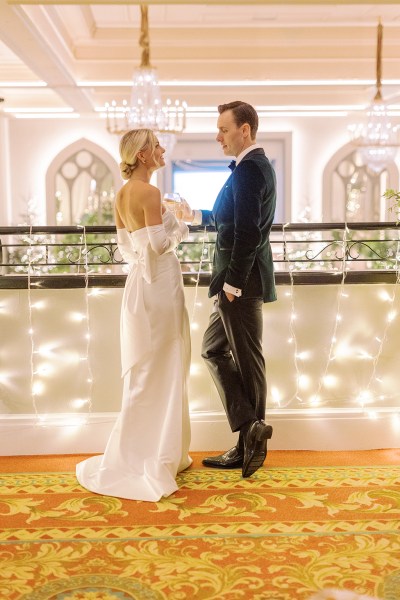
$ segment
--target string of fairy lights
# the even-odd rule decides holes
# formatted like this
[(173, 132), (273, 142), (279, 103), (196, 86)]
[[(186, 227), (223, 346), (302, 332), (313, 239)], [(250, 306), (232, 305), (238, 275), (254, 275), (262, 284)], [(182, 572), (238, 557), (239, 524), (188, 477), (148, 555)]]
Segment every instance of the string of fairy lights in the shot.
[[(57, 419), (53, 415), (43, 414), (39, 408), (38, 398), (44, 391), (44, 386), (40, 376), (45, 376), (49, 366), (36, 367), (35, 357), (41, 352), (36, 348), (35, 339), (35, 332), (33, 320), (33, 309), (42, 307), (41, 303), (32, 300), (32, 285), (31, 276), (34, 272), (35, 265), (32, 259), (32, 251), (34, 236), (31, 224), (28, 241), (29, 247), (27, 253), (28, 259), (27, 270), (28, 331), (30, 338), (31, 352), (30, 356), (31, 390), (31, 396), (34, 413), (37, 419), (37, 424), (43, 427), (57, 424), (64, 426), (77, 426), (87, 424), (93, 412), (93, 373), (90, 360), (91, 338), (91, 326), (89, 296), (98, 296), (101, 292), (96, 288), (89, 289), (89, 281), (90, 269), (88, 261), (88, 247), (86, 227), (78, 225), (82, 230), (79, 243), (79, 252), (77, 264), (83, 266), (84, 276), (84, 290), (85, 312), (71, 312), (71, 319), (79, 324), (85, 323), (84, 333), (85, 343), (85, 352), (79, 355), (79, 362), (86, 364), (87, 374), (88, 391), (87, 398), (81, 398), (70, 401), (75, 411), (84, 407), (85, 411), (81, 416), (70, 416)], [(202, 244), (197, 274), (193, 279), (195, 283), (195, 291), (191, 314), (189, 321), (190, 327), (194, 329), (198, 326), (195, 320), (196, 308), (202, 304), (198, 300), (198, 293), (199, 283), (204, 261), (208, 252), (205, 245), (209, 242), (206, 228), (204, 228), (203, 236), (200, 240)]]
[[(49, 357), (37, 342), (40, 337), (37, 327), (37, 313), (43, 306), (42, 302), (33, 297), (34, 283), (31, 276), (37, 272), (33, 247), (35, 238), (30, 225), (27, 254), (27, 279), (28, 329), (30, 344), (30, 385), (33, 410), (39, 426), (77, 426), (86, 424), (93, 411), (93, 375), (90, 357), (92, 339), (91, 332), (90, 297), (99, 295), (101, 290), (89, 287), (90, 266), (88, 262), (88, 246), (86, 228), (82, 226), (79, 261), (83, 268), (85, 285), (83, 290), (85, 306), (82, 312), (71, 313), (71, 317), (80, 327), (79, 334), (84, 336), (84, 351), (79, 353), (79, 362), (86, 370), (87, 393), (84, 397), (71, 400), (70, 405), (76, 411), (58, 418), (41, 410), (41, 398), (45, 393), (45, 379), (52, 371), (52, 364), (40, 362), (42, 358)], [(297, 401), (301, 407), (317, 409), (330, 401), (326, 391), (334, 386), (333, 377), (329, 372), (334, 361), (349, 354), (350, 350), (339, 340), (340, 331), (347, 326), (343, 318), (343, 304), (349, 296), (346, 286), (346, 277), (348, 270), (346, 249), (349, 240), (347, 223), (345, 225), (342, 238), (336, 242), (342, 251), (341, 268), (333, 274), (338, 281), (330, 341), (313, 392), (305, 394), (307, 378), (303, 367), (308, 352), (300, 347), (299, 336), (297, 330), (297, 301), (295, 291), (296, 254), (286, 253), (291, 288), (285, 292), (290, 298), (289, 334), (288, 343), (293, 350), (293, 359), (295, 375), (295, 391), (284, 398), (275, 387), (271, 389), (272, 402), (280, 409), (291, 408)], [(377, 412), (375, 406), (385, 399), (394, 398), (395, 394), (391, 396), (383, 394), (376, 390), (382, 380), (379, 373), (380, 361), (383, 354), (390, 330), (397, 317), (396, 305), (400, 280), (400, 232), (397, 228), (398, 235), (393, 268), (396, 274), (395, 284), (390, 288), (390, 292), (381, 289), (381, 299), (386, 304), (386, 316), (382, 332), (373, 339), (379, 344), (374, 353), (360, 352), (359, 357), (371, 361), (371, 370), (365, 386), (355, 399), (355, 405), (370, 418), (376, 418)], [(201, 247), (197, 275), (193, 277), (195, 288), (193, 304), (190, 319), (191, 328), (195, 330), (198, 326), (195, 319), (197, 307), (201, 305), (198, 300), (199, 283), (204, 261), (207, 257), (209, 241), (206, 228), (200, 239)], [(282, 227), (283, 243), (288, 247), (287, 224)], [(398, 422), (400, 419), (399, 408), (393, 407), (389, 411)]]
[[(346, 224), (344, 228), (343, 235), (341, 242), (342, 253), (341, 268), (341, 280), (337, 291), (336, 308), (336, 316), (328, 352), (328, 357), (322, 370), (322, 374), (318, 379), (317, 389), (315, 393), (311, 395), (309, 401), (305, 401), (302, 397), (300, 391), (306, 381), (306, 377), (299, 367), (299, 361), (301, 361), (307, 356), (306, 352), (299, 352), (299, 344), (295, 326), (297, 315), (295, 303), (295, 286), (293, 273), (295, 269), (290, 257), (290, 253), (286, 253), (287, 259), (289, 266), (288, 270), (290, 283), (290, 291), (285, 293), (291, 298), (291, 308), (289, 322), (289, 328), (290, 336), (287, 341), (294, 347), (293, 360), (295, 372), (295, 391), (292, 396), (285, 400), (281, 400), (275, 387), (272, 394), (276, 402), (280, 408), (288, 408), (296, 398), (302, 406), (318, 406), (321, 400), (320, 395), (322, 387), (327, 380), (327, 375), (335, 344), (338, 325), (341, 319), (340, 311), (341, 299), (347, 295), (344, 291), (344, 287), (346, 274), (346, 250), (348, 229)], [(289, 222), (282, 226), (283, 243), (285, 248), (289, 245), (287, 238), (286, 232)], [(335, 272), (335, 277), (337, 276), (337, 272)]]
[[(397, 231), (398, 238), (397, 240), (395, 256), (395, 263), (396, 281), (392, 295), (384, 291), (381, 298), (389, 303), (389, 308), (386, 319), (385, 326), (382, 336), (375, 339), (379, 342), (379, 346), (375, 356), (373, 358), (373, 366), (367, 388), (368, 391), (374, 381), (382, 382), (381, 378), (376, 375), (379, 363), (387, 338), (389, 329), (392, 323), (396, 318), (398, 312), (394, 309), (398, 292), (400, 280), (400, 231)], [(379, 399), (384, 399), (381, 395)]]
[(35, 375), (36, 375), (34, 359), (35, 353), (35, 343), (33, 323), (32, 304), (31, 290), (32, 288), (31, 284), (32, 264), (32, 242), (33, 238), (32, 229), (32, 225), (30, 225), (29, 238), (29, 246), (27, 252), (28, 259), (27, 282), (28, 315), (28, 332), (30, 339), (31, 354), (30, 355), (30, 371), (31, 395), (32, 403), (35, 415), (39, 417), (38, 407), (36, 401), (37, 394), (42, 390), (39, 382), (35, 382)]
[(197, 329), (198, 326), (195, 320), (196, 309), (202, 304), (198, 300), (198, 292), (200, 277), (205, 259), (208, 258), (208, 250), (206, 245), (209, 241), (208, 235), (206, 226), (204, 228), (202, 238), (200, 238), (201, 246), (200, 255), (200, 259), (198, 265), (197, 276), (191, 279), (195, 284), (195, 290), (194, 297), (191, 314), (189, 320), (191, 329)]
[[(294, 263), (298, 257), (296, 252), (293, 253), (293, 262), (290, 252), (285, 252), (289, 268), (290, 291), (285, 292), (291, 299), (290, 307), (289, 332), (288, 343), (293, 346), (293, 359), (296, 385), (294, 393), (285, 401), (275, 386), (271, 391), (272, 400), (280, 408), (289, 408), (295, 398), (304, 407), (314, 408), (326, 403), (328, 399), (321, 398), (321, 389), (334, 386), (334, 377), (329, 374), (330, 367), (337, 358), (350, 355), (351, 350), (338, 343), (340, 329), (346, 326), (343, 320), (342, 311), (343, 301), (350, 296), (345, 287), (346, 276), (348, 271), (346, 248), (349, 240), (349, 230), (346, 222), (340, 244), (342, 252), (341, 269), (333, 271), (336, 279), (339, 273), (341, 276), (337, 291), (335, 312), (332, 332), (326, 359), (317, 383), (315, 392), (308, 395), (308, 399), (304, 399), (301, 392), (302, 382), (308, 380), (298, 365), (307, 354), (307, 352), (299, 352), (299, 343), (295, 325), (297, 318), (295, 296), (295, 284), (293, 274), (295, 270)], [(400, 233), (397, 229), (398, 240), (396, 244), (395, 259), (393, 267), (396, 277), (392, 293), (381, 289), (380, 296), (388, 305), (384, 327), (382, 334), (374, 337), (379, 345), (374, 355), (361, 351), (358, 357), (371, 360), (371, 372), (366, 385), (359, 393), (356, 400), (359, 409), (365, 411), (368, 417), (377, 418), (377, 411), (367, 407), (389, 398), (387, 395), (371, 391), (376, 382), (382, 383), (382, 379), (377, 374), (379, 364), (388, 336), (389, 330), (398, 315), (395, 306), (400, 280)], [(395, 421), (400, 422), (400, 408), (393, 407), (390, 411)], [(284, 248), (288, 246), (286, 231), (288, 224), (283, 224), (282, 231)]]
[(86, 322), (86, 327), (85, 336), (86, 342), (85, 355), (80, 359), (86, 361), (87, 367), (87, 374), (88, 392), (87, 399), (83, 399), (79, 401), (75, 401), (75, 405), (78, 409), (81, 406), (86, 406), (87, 412), (86, 420), (90, 417), (92, 410), (93, 375), (90, 358), (91, 338), (90, 316), (89, 297), (94, 292), (89, 292), (89, 275), (90, 273), (88, 261), (88, 246), (85, 226), (78, 226), (83, 228), (82, 234), (80, 240), (80, 251), (79, 262), (80, 264), (83, 254), (84, 260), (84, 265), (85, 289), (84, 293), (85, 303), (85, 309), (84, 318)]
[[(83, 262), (84, 272), (84, 294), (85, 308), (84, 312), (71, 312), (70, 319), (78, 323), (82, 332), (81, 324), (85, 323), (83, 334), (85, 342), (85, 351), (77, 356), (78, 363), (84, 364), (87, 371), (86, 381), (88, 385), (87, 398), (76, 398), (70, 401), (74, 411), (67, 416), (56, 417), (55, 413), (50, 415), (40, 410), (40, 397), (45, 393), (45, 386), (42, 380), (51, 373), (53, 367), (48, 363), (40, 363), (40, 359), (49, 358), (51, 351), (45, 346), (41, 348), (36, 346), (36, 332), (33, 312), (35, 309), (39, 310), (44, 307), (43, 301), (33, 300), (32, 295), (33, 284), (31, 278), (35, 271), (35, 262), (32, 258), (33, 254), (33, 243), (34, 237), (32, 225), (30, 225), (27, 255), (27, 293), (28, 315), (28, 332), (30, 339), (31, 352), (30, 357), (30, 383), (32, 404), (37, 424), (43, 427), (56, 425), (61, 426), (79, 426), (87, 423), (92, 411), (93, 375), (90, 358), (91, 338), (90, 315), (89, 296), (98, 294), (100, 290), (94, 289), (89, 292), (89, 277), (90, 271), (88, 261), (88, 246), (85, 226), (77, 226), (82, 228), (79, 245), (78, 266)], [(85, 413), (81, 414), (76, 411), (85, 408)]]

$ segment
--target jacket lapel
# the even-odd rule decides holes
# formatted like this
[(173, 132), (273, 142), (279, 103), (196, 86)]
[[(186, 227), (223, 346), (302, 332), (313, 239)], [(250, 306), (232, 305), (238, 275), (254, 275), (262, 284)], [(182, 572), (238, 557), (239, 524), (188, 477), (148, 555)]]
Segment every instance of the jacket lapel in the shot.
[(231, 174), (221, 189), (216, 199), (212, 210), (215, 219), (218, 211), (218, 208), (223, 200), (226, 192), (226, 189), (228, 189), (230, 185), (230, 180), (232, 176), (232, 174)]
[[(220, 206), (224, 199), (225, 191), (230, 185), (230, 180), (233, 174), (233, 171), (223, 186), (220, 191), (213, 206), (212, 212), (214, 216), (214, 219), (216, 219), (219, 206)], [(243, 161), (250, 159), (253, 156), (257, 154), (265, 155), (263, 148), (257, 148), (247, 154), (242, 160)]]

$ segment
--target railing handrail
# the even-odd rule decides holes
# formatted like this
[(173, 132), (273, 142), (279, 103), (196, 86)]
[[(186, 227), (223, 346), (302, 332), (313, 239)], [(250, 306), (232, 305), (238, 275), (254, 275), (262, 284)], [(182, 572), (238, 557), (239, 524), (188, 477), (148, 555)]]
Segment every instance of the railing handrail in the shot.
[[(389, 222), (380, 222), (340, 222), (332, 223), (324, 222), (302, 223), (285, 223), (272, 225), (272, 232), (290, 232), (313, 231), (342, 230), (346, 229), (351, 230), (370, 230), (395, 229), (400, 228), (400, 223), (395, 221)], [(0, 226), (0, 235), (41, 234), (39, 233), (58, 234), (78, 234), (83, 232), (88, 233), (116, 233), (116, 225), (97, 225), (83, 226), (77, 225), (69, 226), (55, 225), (51, 226), (45, 225), (19, 225), (17, 226)], [(203, 226), (189, 226), (192, 231), (196, 232), (205, 230)], [(207, 226), (207, 231), (214, 231), (214, 227)]]

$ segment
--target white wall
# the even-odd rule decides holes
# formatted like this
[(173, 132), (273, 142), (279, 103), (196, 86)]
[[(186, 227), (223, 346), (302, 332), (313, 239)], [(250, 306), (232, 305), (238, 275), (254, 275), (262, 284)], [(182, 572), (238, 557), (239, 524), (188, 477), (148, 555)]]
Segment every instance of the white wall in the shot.
[[(278, 287), (278, 302), (264, 305), (264, 346), (267, 365), (268, 391), (267, 419), (274, 425), (276, 432), (270, 447), (278, 449), (352, 449), (398, 447), (400, 438), (400, 393), (398, 384), (400, 317), (388, 322), (388, 312), (400, 312), (400, 298), (394, 297), (395, 285), (349, 285), (342, 290), (338, 285)], [(0, 455), (95, 452), (103, 449), (121, 402), (122, 382), (120, 377), (119, 316), (122, 289), (106, 288), (97, 296), (86, 296), (85, 290), (0, 290)], [(211, 305), (206, 288), (199, 288), (194, 312), (195, 288), (185, 288), (186, 301), (192, 320), (192, 364), (189, 391), (194, 450), (224, 449), (235, 439), (229, 428), (217, 393), (200, 355), (202, 336), (208, 322)], [(338, 311), (342, 319), (336, 327)], [(89, 346), (86, 335), (89, 331), (91, 335)], [(31, 305), (32, 322), (28, 319)], [(332, 346), (333, 335), (338, 341)], [(291, 321), (292, 311), (297, 318)]]
[(47, 169), (54, 158), (67, 146), (82, 138), (86, 138), (104, 148), (119, 162), (118, 155), (118, 138), (109, 134), (106, 130), (104, 122), (98, 119), (12, 119), (9, 126), (10, 146), (11, 190), (12, 205), (11, 210), (11, 225), (16, 225), (23, 222), (21, 215), (26, 214), (27, 202), (32, 199), (36, 199), (37, 206), (43, 216), (39, 220), (41, 224), (45, 222), (46, 191), (45, 182)]
[(7, 225), (11, 224), (12, 220), (11, 213), (12, 200), (11, 191), (10, 154), (10, 147), (9, 120), (0, 111), (0, 224)]
[[(9, 136), (10, 194), (8, 201), (11, 205), (9, 209), (10, 217), (4, 209), (0, 214), (0, 219), (9, 218), (9, 222), (4, 224), (15, 225), (22, 222), (21, 215), (26, 212), (26, 202), (34, 197), (44, 216), (45, 208), (45, 179), (47, 168), (56, 155), (66, 146), (83, 137), (88, 139), (104, 148), (119, 162), (118, 153), (118, 137), (110, 134), (106, 131), (104, 119), (10, 119), (8, 132), (2, 134)], [(322, 177), (324, 168), (330, 157), (342, 146), (348, 142), (347, 127), (352, 117), (335, 117), (286, 117), (262, 118), (260, 124), (260, 134), (271, 132), (292, 132), (292, 174), (291, 185), (292, 211), (291, 220), (295, 222), (305, 206), (309, 206), (311, 210), (310, 219), (318, 222), (322, 217)], [(198, 133), (209, 134), (211, 147), (223, 156), (215, 141), (216, 127), (216, 118), (193, 119), (188, 122), (187, 131), (182, 138)]]

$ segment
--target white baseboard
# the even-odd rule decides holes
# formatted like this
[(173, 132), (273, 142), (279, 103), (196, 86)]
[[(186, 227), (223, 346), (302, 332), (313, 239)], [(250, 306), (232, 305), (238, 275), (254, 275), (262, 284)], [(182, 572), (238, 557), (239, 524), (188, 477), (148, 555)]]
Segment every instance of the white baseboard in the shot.
[[(268, 411), (268, 422), (274, 427), (274, 433), (269, 445), (270, 450), (326, 450), (330, 451), (349, 450), (362, 450), (400, 447), (400, 418), (391, 410), (383, 410), (372, 415), (356, 410), (328, 409), (323, 413), (320, 408), (316, 414), (311, 410), (297, 411)], [(104, 449), (116, 417), (115, 413), (93, 413), (88, 416), (65, 414), (53, 415), (44, 422), (33, 415), (19, 415), (1, 416), (0, 421), (0, 456), (101, 453)], [(237, 435), (230, 431), (225, 414), (216, 412), (209, 413), (197, 412), (191, 414), (192, 434), (191, 450), (196, 451), (215, 451), (227, 449), (236, 443)]]

